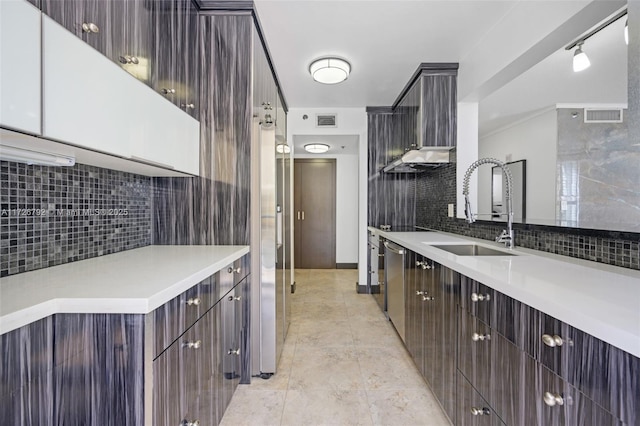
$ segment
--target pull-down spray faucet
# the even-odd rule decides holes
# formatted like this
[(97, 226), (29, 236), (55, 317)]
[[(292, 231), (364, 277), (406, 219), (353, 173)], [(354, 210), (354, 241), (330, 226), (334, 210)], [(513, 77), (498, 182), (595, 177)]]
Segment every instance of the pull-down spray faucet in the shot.
[(512, 198), (512, 176), (510, 171), (506, 164), (494, 158), (482, 158), (471, 164), (465, 173), (463, 183), (463, 194), (465, 198), (465, 215), (469, 224), (475, 222), (475, 218), (471, 210), (471, 205), (469, 199), (469, 182), (471, 175), (480, 165), (487, 164), (493, 164), (501, 168), (506, 179), (506, 184), (505, 199), (507, 211), (507, 229), (502, 231), (502, 233), (496, 238), (496, 242), (504, 242), (507, 248), (511, 249), (515, 246), (514, 236), (514, 232), (512, 228), (513, 219)]

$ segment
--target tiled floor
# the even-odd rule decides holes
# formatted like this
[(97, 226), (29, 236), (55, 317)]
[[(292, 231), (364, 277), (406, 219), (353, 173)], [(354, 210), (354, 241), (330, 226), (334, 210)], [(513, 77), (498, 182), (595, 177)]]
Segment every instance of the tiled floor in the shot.
[(414, 365), (392, 325), (385, 318), (372, 296), (356, 293), (357, 270), (297, 270), (296, 274), (297, 290), (292, 297), (292, 321), (277, 373), (269, 380), (254, 378), (250, 385), (240, 385), (222, 421), (222, 425), (410, 425), (449, 425), (448, 421)]

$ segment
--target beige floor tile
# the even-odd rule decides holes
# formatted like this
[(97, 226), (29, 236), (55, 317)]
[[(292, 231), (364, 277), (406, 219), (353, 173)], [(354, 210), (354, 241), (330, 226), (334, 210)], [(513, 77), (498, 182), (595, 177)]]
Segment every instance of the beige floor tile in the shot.
[(300, 322), (300, 326), (298, 334), (297, 343), (298, 347), (301, 345), (307, 345), (325, 347), (341, 347), (353, 345), (353, 336), (348, 321), (322, 320), (312, 320), (308, 319)]
[(441, 408), (429, 389), (423, 389), (397, 390), (394, 391), (382, 390), (371, 390), (367, 391), (369, 406), (374, 425), (382, 425), (389, 426), (393, 425), (404, 426), (450, 426), (450, 422), (444, 414)]
[(360, 371), (358, 359), (353, 349), (347, 348), (330, 348), (306, 347), (302, 346), (297, 349), (290, 376), (289, 389), (309, 390), (313, 389), (336, 390), (364, 390), (364, 384)]
[(312, 425), (316, 426), (361, 425), (372, 425), (372, 421), (365, 391), (303, 390), (288, 390), (282, 418), (282, 425), (293, 426)]
[(222, 426), (238, 426), (245, 425), (249, 426), (264, 425), (280, 425), (282, 417), (285, 400), (286, 390), (277, 391), (250, 389), (250, 385), (240, 385), (236, 391), (226, 412), (220, 424)]
[(360, 347), (356, 349), (359, 361), (361, 373), (367, 390), (376, 390), (380, 389), (391, 390), (414, 389), (424, 389), (426, 385), (416, 367), (407, 355), (396, 348), (380, 347)]
[(360, 317), (350, 319), (350, 324), (355, 346), (364, 347), (389, 347), (387, 348), (400, 347), (403, 345), (402, 341), (391, 323), (385, 318), (375, 318)]

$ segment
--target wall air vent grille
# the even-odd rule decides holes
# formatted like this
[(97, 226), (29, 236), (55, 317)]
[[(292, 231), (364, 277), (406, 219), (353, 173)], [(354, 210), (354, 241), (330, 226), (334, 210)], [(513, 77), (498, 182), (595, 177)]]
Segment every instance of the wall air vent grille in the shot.
[(317, 114), (316, 117), (316, 127), (337, 127), (337, 115), (335, 114)]
[(584, 108), (584, 123), (623, 123), (623, 109), (608, 109), (596, 108), (592, 109), (588, 108)]

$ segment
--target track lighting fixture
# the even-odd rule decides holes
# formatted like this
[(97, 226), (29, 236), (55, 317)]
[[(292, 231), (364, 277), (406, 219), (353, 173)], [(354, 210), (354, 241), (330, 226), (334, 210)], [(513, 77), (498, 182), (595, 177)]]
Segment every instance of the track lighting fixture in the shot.
[(578, 72), (582, 71), (591, 66), (590, 61), (586, 53), (582, 50), (582, 46), (584, 42), (579, 42), (576, 50), (573, 57), (573, 71)]

